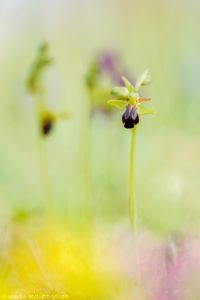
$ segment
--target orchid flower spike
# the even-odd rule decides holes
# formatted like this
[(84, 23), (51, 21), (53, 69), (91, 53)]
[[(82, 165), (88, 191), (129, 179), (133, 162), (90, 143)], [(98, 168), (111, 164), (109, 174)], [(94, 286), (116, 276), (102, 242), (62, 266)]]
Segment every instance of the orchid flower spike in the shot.
[(47, 136), (51, 133), (53, 128), (54, 128), (55, 124), (58, 120), (67, 119), (69, 118), (69, 114), (66, 112), (55, 113), (51, 111), (47, 110), (45, 110), (40, 113), (40, 126), (41, 132), (43, 136)]
[(42, 81), (44, 73), (44, 72), (53, 62), (53, 57), (52, 59), (49, 55), (49, 47), (48, 43), (45, 42), (39, 47), (37, 55), (35, 60), (28, 75), (27, 82), (26, 80), (27, 90), (33, 95), (40, 94), (41, 90), (43, 90), (43, 86)]
[(150, 101), (152, 99), (148, 98), (140, 97), (139, 92), (140, 88), (147, 85), (151, 82), (151, 78), (147, 69), (138, 79), (134, 87), (125, 77), (122, 77), (122, 81), (124, 82), (124, 86), (120, 87), (114, 87), (111, 91), (111, 95), (115, 99), (108, 100), (108, 104), (109, 104), (119, 109), (125, 109), (125, 111), (123, 115), (122, 116), (122, 121), (124, 125), (125, 128), (132, 128), (139, 123), (139, 116), (142, 115), (149, 114), (153, 114), (154, 112), (152, 109), (144, 107), (144, 106), (140, 104)]

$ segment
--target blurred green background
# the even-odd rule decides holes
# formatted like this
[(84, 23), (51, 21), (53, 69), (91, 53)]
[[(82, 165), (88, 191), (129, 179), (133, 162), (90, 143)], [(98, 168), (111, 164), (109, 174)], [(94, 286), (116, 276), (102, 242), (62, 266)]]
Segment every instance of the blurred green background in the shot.
[[(37, 145), (37, 136), (32, 98), (27, 94), (24, 83), (39, 46), (44, 40), (49, 43), (51, 56), (56, 60), (45, 76), (45, 83), (48, 89), (49, 108), (70, 112), (70, 119), (57, 124), (55, 130), (46, 140), (45, 144), (48, 160), (50, 189), (54, 214), (66, 220), (79, 221), (79, 215), (87, 214), (88, 206), (92, 207), (92, 213), (96, 220), (104, 224), (113, 224), (117, 222), (128, 222), (129, 192), (129, 157), (130, 131), (123, 128), (120, 112), (115, 112), (109, 118), (99, 113), (90, 121), (89, 116), (89, 102), (87, 90), (85, 86), (85, 75), (89, 65), (96, 54), (105, 49), (117, 51), (121, 53), (130, 72), (136, 76), (149, 67), (153, 80), (152, 84), (143, 92), (153, 100), (151, 105), (156, 111), (155, 116), (142, 117), (137, 134), (136, 165), (136, 188), (137, 210), (140, 225), (162, 234), (181, 232), (197, 232), (200, 224), (200, 204), (199, 200), (200, 184), (200, 133), (199, 114), (200, 106), (199, 91), (200, 69), (200, 47), (199, 20), (200, 2), (196, 0), (142, 0), (138, 1), (126, 0), (0, 0), (0, 140), (0, 215), (1, 223), (7, 222), (14, 213), (21, 210), (40, 211), (43, 205), (41, 191)], [(89, 200), (88, 193), (88, 183), (91, 189)]]

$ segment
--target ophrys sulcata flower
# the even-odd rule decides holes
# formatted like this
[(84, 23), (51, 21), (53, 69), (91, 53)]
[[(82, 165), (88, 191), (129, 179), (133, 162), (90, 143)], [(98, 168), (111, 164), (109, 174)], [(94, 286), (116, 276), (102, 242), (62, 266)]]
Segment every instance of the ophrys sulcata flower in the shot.
[(136, 82), (135, 86), (130, 83), (125, 77), (122, 77), (122, 81), (123, 81), (125, 86), (115, 87), (111, 90), (111, 95), (114, 99), (109, 100), (108, 103), (109, 104), (118, 108), (119, 109), (125, 109), (125, 110), (122, 116), (122, 121), (124, 125), (125, 128), (134, 128), (134, 126), (138, 124), (140, 119), (140, 115), (148, 114), (152, 114), (153, 110), (149, 108), (144, 107), (142, 104), (151, 100), (150, 98), (140, 97), (139, 91), (141, 87), (146, 85), (150, 83), (151, 81), (148, 70), (146, 70), (138, 79)]
[(131, 221), (132, 225), (135, 225), (135, 211), (134, 188), (134, 159), (135, 147), (136, 127), (140, 120), (140, 116), (146, 114), (152, 114), (154, 110), (144, 107), (146, 106), (141, 105), (146, 102), (150, 101), (150, 98), (145, 98), (140, 96), (139, 91), (141, 87), (145, 86), (151, 82), (151, 79), (149, 75), (149, 71), (147, 69), (138, 79), (135, 85), (131, 84), (124, 76), (122, 79), (124, 86), (120, 86), (114, 87), (111, 91), (111, 95), (114, 99), (108, 100), (108, 104), (112, 105), (119, 109), (125, 110), (122, 116), (122, 121), (125, 128), (132, 129), (131, 153), (130, 158), (130, 213)]

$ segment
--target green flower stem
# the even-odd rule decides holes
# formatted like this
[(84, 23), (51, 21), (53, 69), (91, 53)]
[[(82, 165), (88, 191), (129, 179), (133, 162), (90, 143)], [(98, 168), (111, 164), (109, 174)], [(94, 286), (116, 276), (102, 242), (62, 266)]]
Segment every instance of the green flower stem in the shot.
[(135, 196), (134, 179), (134, 166), (135, 160), (134, 162), (135, 150), (136, 132), (136, 128), (135, 126), (132, 130), (131, 148), (130, 159), (130, 212), (131, 224), (133, 227), (134, 229), (135, 225), (135, 217), (136, 213)]
[(80, 173), (82, 186), (82, 190), (81, 197), (79, 205), (79, 214), (80, 212), (79, 221), (79, 225), (85, 225), (92, 229), (91, 222), (94, 215), (93, 211), (92, 192), (92, 187), (91, 176), (92, 178), (91, 169), (91, 148), (92, 144), (91, 135), (91, 105), (90, 100), (86, 98), (85, 106), (81, 108), (82, 116), (80, 123), (81, 125), (79, 131), (80, 138), (79, 136), (80, 150), (79, 154), (80, 156)]
[(42, 190), (42, 194), (44, 209), (48, 219), (50, 219), (51, 213), (51, 206), (52, 204), (50, 184), (49, 180), (48, 163), (46, 147), (44, 137), (41, 132), (40, 121), (40, 116), (42, 108), (41, 101), (41, 97), (35, 97), (35, 99), (33, 99), (35, 103), (35, 115), (37, 126), (37, 141), (38, 153), (38, 157), (40, 172), (40, 178)]
[(48, 165), (46, 149), (43, 138), (40, 133), (40, 135), (38, 138), (38, 152), (39, 158), (40, 174), (42, 189), (42, 194), (45, 212), (47, 215), (47, 217), (50, 217), (51, 211), (51, 207), (52, 203), (51, 198), (50, 185), (49, 178)]
[(92, 218), (94, 214), (93, 209), (94, 211), (94, 206), (92, 200), (92, 179), (91, 168), (92, 142), (91, 137), (92, 139), (92, 130), (91, 113), (92, 109), (90, 103), (88, 103), (86, 109), (85, 118), (83, 124), (84, 134), (82, 133), (83, 156), (82, 160), (83, 168), (83, 173), (82, 171), (84, 181), (86, 202), (87, 212), (85, 210), (85, 215), (90, 223)]

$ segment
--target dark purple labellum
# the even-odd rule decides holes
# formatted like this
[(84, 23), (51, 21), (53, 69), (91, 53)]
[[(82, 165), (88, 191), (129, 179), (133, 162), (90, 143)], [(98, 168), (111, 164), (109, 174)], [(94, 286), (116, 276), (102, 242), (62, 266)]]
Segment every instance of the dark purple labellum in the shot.
[(135, 106), (131, 105), (128, 105), (126, 108), (126, 109), (123, 115), (122, 116), (122, 121), (124, 125), (125, 128), (135, 128), (133, 127), (139, 123), (139, 116)]
[(49, 134), (51, 131), (53, 127), (53, 122), (49, 117), (49, 119), (47, 118), (43, 120), (42, 123), (42, 132), (44, 136), (45, 134), (45, 136)]

